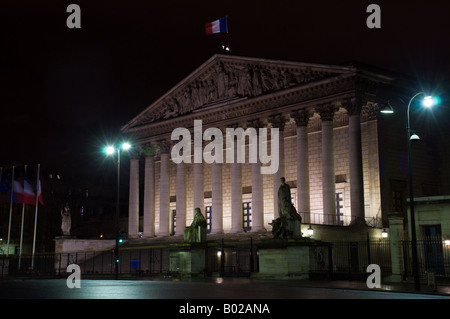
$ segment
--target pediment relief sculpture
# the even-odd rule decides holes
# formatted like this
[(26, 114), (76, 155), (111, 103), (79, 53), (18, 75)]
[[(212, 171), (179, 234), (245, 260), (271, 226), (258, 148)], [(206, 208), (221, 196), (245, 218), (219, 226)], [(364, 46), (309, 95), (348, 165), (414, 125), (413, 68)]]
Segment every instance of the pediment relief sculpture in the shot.
[(242, 98), (249, 98), (266, 94), (317, 81), (335, 75), (335, 72), (319, 71), (303, 67), (296, 69), (283, 66), (268, 65), (261, 63), (225, 63), (219, 60), (204, 72), (186, 83), (163, 99), (157, 104), (141, 114), (139, 125), (151, 123), (190, 113), (202, 108), (217, 104)]

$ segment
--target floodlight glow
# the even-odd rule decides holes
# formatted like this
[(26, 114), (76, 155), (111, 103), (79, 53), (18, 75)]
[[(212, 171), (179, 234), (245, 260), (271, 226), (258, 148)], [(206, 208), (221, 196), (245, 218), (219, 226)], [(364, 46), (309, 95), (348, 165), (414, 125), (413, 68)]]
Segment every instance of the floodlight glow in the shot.
[(423, 105), (426, 107), (432, 107), (434, 103), (433, 104), (433, 100), (432, 96), (428, 96), (424, 97), (423, 101)]
[(129, 150), (131, 147), (131, 146), (128, 142), (125, 142), (121, 144), (121, 149), (127, 151), (125, 150)]
[(314, 230), (312, 229), (311, 224), (307, 230), (307, 234), (310, 236), (312, 236), (314, 234)]
[(434, 106), (439, 104), (440, 102), (440, 98), (436, 96), (425, 96), (422, 102), (422, 105), (428, 108), (430, 108)]
[(112, 146), (106, 146), (104, 149), (104, 153), (107, 155), (111, 155), (115, 152), (115, 148)]

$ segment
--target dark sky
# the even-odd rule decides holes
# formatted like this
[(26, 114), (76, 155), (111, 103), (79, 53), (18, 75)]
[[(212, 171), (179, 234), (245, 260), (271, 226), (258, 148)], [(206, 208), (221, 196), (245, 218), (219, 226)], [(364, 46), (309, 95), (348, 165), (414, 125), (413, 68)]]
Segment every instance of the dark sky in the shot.
[[(429, 80), (438, 85), (450, 78), (450, 0), (385, 1), (371, 0), (320, 1), (279, 0), (201, 1), (138, 1), (134, 0), (122, 1), (47, 1), (3, 1), (0, 10), (0, 64), (1, 76), (0, 97), (1, 109), (0, 124), (1, 166), (41, 163), (45, 167), (87, 167), (101, 162), (98, 151), (103, 144), (118, 137), (121, 127), (214, 54), (220, 52), (220, 46), (226, 39), (224, 34), (205, 36), (204, 24), (228, 14), (232, 53), (237, 55), (329, 64), (336, 64), (354, 60)], [(67, 7), (71, 2), (81, 6), (81, 29), (69, 29), (66, 25)], [(366, 26), (367, 6), (375, 2), (381, 7), (381, 29), (370, 29)]]

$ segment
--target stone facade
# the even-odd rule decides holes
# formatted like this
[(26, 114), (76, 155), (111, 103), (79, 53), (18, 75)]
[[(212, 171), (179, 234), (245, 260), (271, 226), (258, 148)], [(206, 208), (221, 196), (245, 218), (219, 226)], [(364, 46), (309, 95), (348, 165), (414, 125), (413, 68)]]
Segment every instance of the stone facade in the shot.
[[(270, 224), (277, 215), (276, 191), (281, 177), (285, 177), (292, 190), (293, 202), (302, 217), (304, 223), (347, 226), (358, 222), (380, 227), (391, 209), (388, 205), (390, 198), (386, 197), (383, 205), (381, 188), (378, 109), (386, 101), (385, 96), (394, 92), (391, 86), (396, 80), (389, 76), (366, 72), (355, 67), (309, 64), (222, 55), (215, 55), (123, 127), (122, 131), (133, 137), (139, 146), (131, 165), (130, 186), (129, 237), (136, 238), (141, 230), (146, 238), (182, 235), (184, 228), (192, 222), (195, 207), (199, 206), (209, 223), (212, 233), (262, 232), (271, 230)], [(170, 157), (170, 149), (176, 141), (171, 141), (171, 132), (180, 126), (193, 132), (194, 120), (202, 120), (204, 130), (213, 126), (224, 132), (227, 127), (256, 127), (279, 128), (280, 163), (278, 171), (274, 175), (257, 173), (260, 163), (249, 163), (249, 146), (247, 142), (245, 163), (202, 164), (191, 163), (175, 164)], [(136, 185), (139, 174), (145, 174), (144, 212), (138, 212), (139, 189)], [(176, 225), (172, 216), (176, 210)], [(245, 213), (250, 213), (250, 224)], [(141, 166), (136, 164), (141, 157)], [(139, 225), (139, 214), (143, 216)], [(224, 155), (227, 150), (224, 141)]]

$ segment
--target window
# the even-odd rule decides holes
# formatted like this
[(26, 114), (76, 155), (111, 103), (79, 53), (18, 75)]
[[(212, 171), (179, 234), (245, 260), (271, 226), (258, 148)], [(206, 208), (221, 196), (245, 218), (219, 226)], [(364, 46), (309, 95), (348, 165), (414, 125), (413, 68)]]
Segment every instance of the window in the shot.
[(402, 192), (398, 191), (393, 191), (392, 193), (393, 207), (393, 211), (396, 212), (403, 212), (402, 197)]
[(344, 204), (343, 193), (341, 192), (337, 193), (336, 194), (336, 209), (337, 221), (337, 225), (342, 226), (344, 225), (344, 218), (343, 220), (344, 212)]
[(252, 226), (251, 215), (251, 202), (244, 202), (243, 205), (243, 227), (244, 231), (250, 231)]
[(173, 236), (175, 234), (176, 230), (176, 209), (173, 209), (172, 212), (172, 216), (171, 223), (172, 221), (172, 225), (171, 229), (172, 227), (171, 235)]
[(209, 233), (211, 232), (211, 226), (212, 210), (212, 206), (205, 206), (205, 217), (207, 225), (206, 232)]

